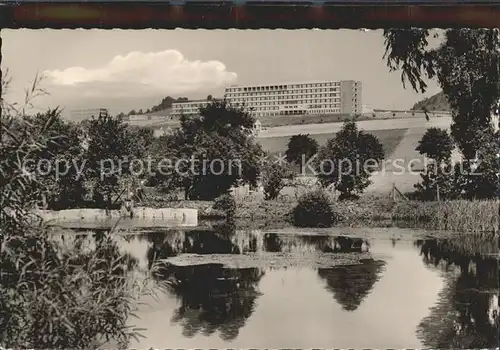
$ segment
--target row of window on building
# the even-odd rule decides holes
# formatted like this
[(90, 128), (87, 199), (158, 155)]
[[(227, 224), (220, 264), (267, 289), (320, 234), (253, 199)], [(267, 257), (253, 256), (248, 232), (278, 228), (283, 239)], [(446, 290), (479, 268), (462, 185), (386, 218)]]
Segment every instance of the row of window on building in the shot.
[(226, 96), (227, 99), (233, 101), (262, 101), (290, 100), (299, 99), (310, 99), (327, 98), (334, 99), (340, 101), (340, 95), (336, 94), (312, 94), (310, 95), (301, 95), (279, 96), (253, 97), (238, 97)]
[(290, 115), (319, 115), (334, 114), (338, 114), (340, 113), (340, 109), (323, 109), (307, 110), (303, 110), (297, 109), (299, 110), (291, 110), (267, 112), (257, 111), (253, 114), (257, 117), (277, 116)]
[(340, 87), (340, 82), (321, 82), (319, 83), (304, 83), (292, 84), (276, 85), (258, 86), (236, 87), (230, 87), (226, 88), (226, 92), (239, 92), (244, 91), (242, 92), (259, 91), (275, 91), (287, 89), (303, 89), (307, 88), (312, 89), (324, 88), (325, 92), (327, 87)]
[(332, 88), (328, 89), (303, 89), (284, 91), (280, 91), (258, 92), (228, 92), (226, 89), (226, 95), (233, 97), (240, 97), (244, 96), (248, 97), (253, 96), (285, 96), (293, 94), (304, 94), (308, 95), (320, 93), (340, 94), (340, 88)]
[[(257, 101), (249, 99), (248, 100), (244, 99), (228, 99), (230, 103), (240, 104), (257, 105), (278, 105), (297, 104), (301, 103), (304, 104), (319, 103), (323, 103), (340, 104), (341, 100), (339, 99), (341, 98), (329, 99), (317, 98), (319, 99), (308, 99), (300, 100), (302, 99), (288, 100), (257, 100)], [(355, 99), (352, 100), (355, 101)]]

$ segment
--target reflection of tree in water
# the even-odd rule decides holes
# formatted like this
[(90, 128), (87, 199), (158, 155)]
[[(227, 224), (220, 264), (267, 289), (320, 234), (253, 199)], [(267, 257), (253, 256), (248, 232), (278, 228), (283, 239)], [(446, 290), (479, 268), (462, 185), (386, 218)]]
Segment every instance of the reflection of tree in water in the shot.
[(470, 238), (459, 238), (451, 240), (423, 240), (415, 242), (421, 251), (425, 264), (439, 266), (445, 270), (445, 286), (439, 295), (439, 301), (431, 310), (431, 314), (422, 320), (417, 329), (417, 333), (425, 347), (450, 348), (483, 348), (498, 347), (499, 340), (498, 297), (499, 293), (498, 280), (498, 258), (490, 253), (498, 251), (495, 241), (480, 240), (476, 237), (472, 242)]
[(268, 252), (291, 252), (304, 253), (308, 252), (329, 253), (334, 253), (361, 252), (369, 246), (368, 242), (362, 239), (343, 236), (313, 235), (281, 235), (274, 233), (266, 233), (263, 238), (263, 249)]
[(146, 238), (150, 243), (150, 247), (148, 251), (148, 260), (150, 266), (155, 260), (164, 259), (183, 253), (202, 254), (235, 254), (239, 253), (240, 248), (231, 241), (235, 231), (234, 226), (223, 225), (215, 226), (215, 229), (184, 231), (180, 230), (176, 231), (156, 232), (147, 233)]
[(330, 268), (320, 268), (318, 271), (319, 276), (327, 281), (327, 290), (333, 293), (334, 299), (347, 311), (353, 311), (357, 309), (364, 299), (371, 291), (374, 285), (380, 278), (384, 268), (385, 262), (372, 259), (362, 259), (360, 264), (354, 265), (342, 266)]
[(368, 242), (361, 239), (342, 236), (337, 237), (324, 235), (285, 235), (273, 233), (263, 233), (258, 230), (238, 230), (232, 225), (223, 224), (206, 230), (152, 232), (145, 235), (150, 244), (148, 259), (151, 264), (154, 259), (165, 259), (182, 253), (201, 254), (237, 254), (263, 252), (306, 253), (360, 252), (369, 246)]
[[(372, 259), (364, 259), (361, 264), (335, 267), (331, 268), (321, 268), (318, 270), (319, 276), (327, 280), (327, 289), (333, 293), (336, 300), (342, 305), (345, 310), (352, 311), (356, 309), (361, 303), (364, 298), (368, 295), (376, 281), (380, 278), (380, 274), (385, 263), (381, 261), (376, 261)], [(324, 253), (360, 253), (368, 249), (369, 242), (360, 238), (341, 236), (311, 235), (307, 236), (284, 236), (273, 234), (266, 234), (264, 246), (270, 251), (282, 252), (283, 251), (296, 251), (300, 252), (313, 251)]]
[(206, 335), (210, 335), (219, 330), (221, 338), (227, 341), (235, 339), (253, 311), (256, 299), (259, 295), (257, 284), (265, 273), (261, 270), (256, 268), (236, 269), (225, 268), (221, 265), (209, 264), (203, 265), (179, 267), (171, 265), (166, 268), (164, 277), (169, 280), (173, 293), (181, 299), (181, 305), (174, 314), (172, 321), (182, 324), (184, 336), (192, 337), (201, 332)]

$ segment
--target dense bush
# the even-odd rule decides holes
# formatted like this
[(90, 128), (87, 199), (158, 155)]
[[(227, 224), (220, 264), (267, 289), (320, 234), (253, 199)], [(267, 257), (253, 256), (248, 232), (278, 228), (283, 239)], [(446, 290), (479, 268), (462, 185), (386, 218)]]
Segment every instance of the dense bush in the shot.
[(213, 209), (216, 210), (224, 212), (227, 218), (230, 219), (234, 218), (234, 217), (236, 210), (236, 203), (234, 197), (230, 194), (225, 194), (215, 199), (213, 207)]
[(304, 195), (300, 198), (298, 204), (293, 210), (292, 216), (294, 225), (300, 227), (330, 227), (336, 222), (336, 216), (332, 209), (328, 195), (322, 191), (315, 191)]
[(284, 165), (281, 161), (269, 162), (263, 166), (261, 171), (262, 177), (262, 182), (265, 200), (273, 200), (277, 198), (281, 191), (286, 185), (286, 180), (292, 180), (295, 176), (295, 172), (291, 169), (290, 164), (286, 163), (286, 161)]

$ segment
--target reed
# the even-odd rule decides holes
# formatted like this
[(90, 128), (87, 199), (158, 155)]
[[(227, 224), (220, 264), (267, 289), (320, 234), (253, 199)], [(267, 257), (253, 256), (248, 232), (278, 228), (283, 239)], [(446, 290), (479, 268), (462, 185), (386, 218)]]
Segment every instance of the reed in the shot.
[(498, 208), (499, 204), (499, 200), (478, 200), (474, 201), (461, 200), (433, 202), (410, 201), (398, 202), (393, 209), (392, 214), (392, 221), (403, 222), (417, 226), (424, 226), (429, 229), (473, 233), (477, 234), (492, 233), (497, 233), (499, 225)]

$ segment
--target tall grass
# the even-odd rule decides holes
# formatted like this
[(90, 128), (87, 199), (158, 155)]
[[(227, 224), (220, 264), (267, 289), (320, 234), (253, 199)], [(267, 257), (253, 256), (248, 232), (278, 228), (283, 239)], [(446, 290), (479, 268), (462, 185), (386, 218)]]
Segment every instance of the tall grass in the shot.
[(397, 203), (392, 212), (392, 218), (394, 221), (405, 222), (417, 226), (423, 226), (428, 229), (443, 230), (472, 233), (479, 234), (497, 232), (499, 224), (498, 209), (499, 201), (493, 200), (468, 201), (466, 200), (455, 200), (453, 201), (434, 202), (406, 201)]
[[(101, 347), (109, 341), (115, 341), (120, 348), (126, 348), (131, 339), (141, 335), (140, 330), (130, 326), (129, 321), (138, 307), (140, 298), (150, 292), (145, 278), (137, 279), (134, 275), (135, 260), (119, 251), (116, 243), (109, 237), (100, 237), (95, 248), (90, 249), (80, 241), (69, 242), (55, 240), (46, 227), (33, 218), (33, 210), (41, 194), (47, 191), (46, 185), (26, 169), (22, 160), (38, 160), (46, 149), (49, 142), (57, 141), (50, 134), (54, 119), (49, 118), (42, 130), (30, 130), (25, 107), (18, 108), (5, 102), (2, 95), (1, 105), (0, 168), (0, 347), (20, 348), (84, 349)], [(36, 78), (33, 86), (26, 94), (26, 105), (30, 106), (30, 96), (37, 96), (36, 84), (40, 81)]]

